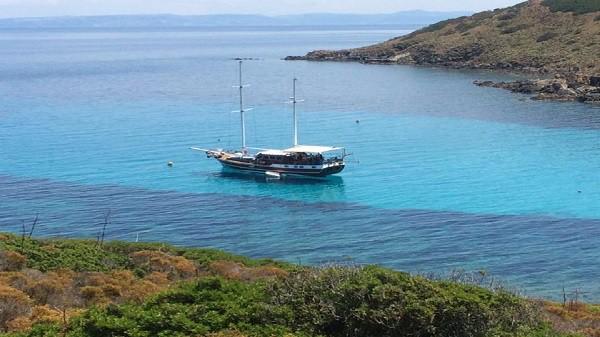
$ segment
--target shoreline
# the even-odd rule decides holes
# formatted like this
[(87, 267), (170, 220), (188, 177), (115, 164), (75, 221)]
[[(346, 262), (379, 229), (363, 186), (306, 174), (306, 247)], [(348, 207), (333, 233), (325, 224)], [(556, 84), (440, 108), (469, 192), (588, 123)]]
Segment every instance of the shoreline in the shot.
[(313, 51), (304, 56), (288, 56), (283, 59), (287, 61), (330, 62), (341, 62), (358, 63), (368, 65), (401, 65), (458, 70), (483, 70), (493, 72), (519, 74), (531, 76), (541, 76), (531, 79), (502, 82), (475, 80), (473, 84), (482, 87), (498, 88), (521, 94), (532, 95), (531, 100), (541, 100), (585, 103), (589, 104), (600, 105), (600, 76), (585, 75), (574, 72), (570, 73), (558, 72), (554, 73), (546, 68), (516, 67), (510, 64), (493, 65), (489, 64), (449, 64), (445, 63), (437, 64), (409, 62), (403, 62), (396, 59), (382, 59), (360, 58), (344, 56), (344, 51), (337, 52), (333, 51)]
[[(493, 83), (477, 82), (479, 86), (502, 88), (515, 92), (531, 94), (539, 100), (575, 101), (600, 104), (600, 65), (597, 61), (600, 48), (597, 38), (600, 31), (600, 6), (591, 2), (576, 3), (563, 0), (530, 0), (510, 7), (491, 10), (439, 22), (408, 34), (368, 46), (339, 50), (314, 50), (303, 56), (287, 56), (285, 60), (330, 61), (349, 61), (367, 64), (396, 64), (444, 67), (458, 69), (481, 69), (518, 72), (538, 76), (536, 80)], [(547, 76), (553, 77), (549, 82)]]

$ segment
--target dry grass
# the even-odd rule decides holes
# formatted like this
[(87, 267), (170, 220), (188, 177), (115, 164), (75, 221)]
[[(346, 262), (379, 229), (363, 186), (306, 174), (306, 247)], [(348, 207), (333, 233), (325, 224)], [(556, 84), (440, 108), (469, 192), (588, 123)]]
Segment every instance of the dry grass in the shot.
[(600, 337), (600, 306), (571, 301), (565, 304), (553, 302), (544, 302), (543, 305), (545, 317), (557, 331), (571, 333), (578, 333), (590, 337)]
[(22, 269), (25, 265), (27, 260), (24, 256), (16, 252), (10, 251), (0, 251), (0, 271), (13, 271)]
[(286, 271), (279, 268), (270, 266), (246, 267), (238, 263), (230, 261), (215, 261), (209, 265), (209, 270), (215, 274), (231, 279), (246, 281), (252, 281), (260, 279), (278, 277), (284, 277), (288, 275)]
[(131, 254), (130, 257), (134, 265), (138, 266), (151, 272), (167, 273), (171, 279), (185, 279), (193, 277), (198, 274), (198, 268), (193, 262), (181, 256), (175, 256), (159, 251), (154, 251), (147, 250), (136, 252)]
[[(69, 270), (58, 270), (43, 272), (34, 269), (26, 268), (27, 260), (24, 256), (16, 252), (2, 250), (0, 254), (0, 331), (24, 331), (30, 329), (34, 324), (52, 322), (66, 324), (70, 318), (78, 315), (90, 306), (105, 306), (110, 304), (133, 303), (141, 303), (150, 296), (181, 282), (209, 275), (218, 275), (234, 279), (249, 281), (265, 278), (285, 276), (286, 272), (280, 268), (269, 266), (247, 267), (240, 263), (229, 261), (214, 261), (208, 269), (199, 267), (197, 263), (184, 257), (170, 254), (161, 251), (145, 250), (134, 252), (129, 255), (131, 270), (115, 270), (108, 272), (76, 272)], [(214, 336), (243, 337), (234, 331)], [(141, 276), (132, 270), (142, 271)]]

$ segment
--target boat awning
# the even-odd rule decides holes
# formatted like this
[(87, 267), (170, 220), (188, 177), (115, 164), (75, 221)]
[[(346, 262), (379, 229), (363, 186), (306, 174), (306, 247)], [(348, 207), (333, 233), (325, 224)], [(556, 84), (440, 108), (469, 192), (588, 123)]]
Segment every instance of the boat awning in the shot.
[(265, 150), (258, 153), (264, 155), (268, 155), (281, 156), (288, 155), (289, 153), (283, 150), (269, 149), (270, 150)]
[(293, 147), (285, 150), (284, 151), (288, 153), (323, 153), (335, 151), (344, 149), (338, 147), (320, 146), (298, 145)]

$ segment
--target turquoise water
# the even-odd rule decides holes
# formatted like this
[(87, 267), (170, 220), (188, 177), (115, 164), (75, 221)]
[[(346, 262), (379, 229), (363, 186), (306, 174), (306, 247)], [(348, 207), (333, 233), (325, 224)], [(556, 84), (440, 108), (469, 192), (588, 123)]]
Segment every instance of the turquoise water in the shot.
[[(0, 230), (20, 231), (22, 221), (40, 214), (39, 235), (94, 237), (107, 210), (113, 215), (108, 237), (120, 239), (165, 240), (176, 244), (217, 247), (257, 257), (268, 256), (307, 264), (351, 259), (358, 263), (376, 263), (414, 272), (441, 272), (459, 268), (474, 270), (484, 269), (534, 296), (558, 297), (563, 287), (588, 291), (590, 299), (600, 299), (598, 276), (600, 217), (600, 108), (579, 104), (530, 101), (527, 97), (472, 85), (474, 79), (510, 79), (514, 75), (400, 66), (384, 66), (337, 63), (285, 62), (280, 58), (316, 49), (360, 46), (407, 33), (401, 30), (343, 30), (165, 31), (110, 31), (0, 32)], [(267, 182), (257, 177), (222, 173), (219, 166), (188, 147), (238, 147), (239, 137), (235, 90), (236, 66), (233, 57), (257, 58), (245, 63), (248, 104), (257, 108), (248, 114), (248, 142), (253, 147), (285, 147), (291, 143), (291, 110), (284, 102), (290, 94), (292, 77), (300, 78), (298, 94), (307, 101), (299, 107), (301, 143), (345, 146), (353, 155), (344, 174), (324, 181)]]

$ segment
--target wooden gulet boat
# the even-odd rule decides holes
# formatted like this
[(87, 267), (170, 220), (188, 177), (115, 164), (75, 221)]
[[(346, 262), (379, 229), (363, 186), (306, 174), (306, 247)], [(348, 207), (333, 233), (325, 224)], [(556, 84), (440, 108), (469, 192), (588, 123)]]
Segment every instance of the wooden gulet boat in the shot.
[[(240, 107), (239, 111), (241, 124), (241, 150), (205, 149), (194, 147), (190, 149), (197, 151), (204, 152), (208, 158), (213, 158), (220, 162), (224, 168), (232, 169), (238, 171), (262, 174), (269, 178), (280, 178), (284, 176), (319, 177), (325, 177), (342, 172), (345, 167), (345, 159), (347, 155), (345, 149), (341, 147), (304, 145), (298, 145), (298, 123), (296, 109), (296, 104), (301, 101), (296, 99), (296, 78), (293, 79), (293, 94), (289, 101), (293, 106), (293, 118), (294, 130), (292, 147), (285, 149), (267, 149), (249, 148), (246, 144), (245, 112), (253, 109), (244, 109), (243, 102), (243, 90), (246, 86), (242, 82), (242, 61), (239, 61), (239, 85)], [(250, 150), (259, 151), (251, 154)]]

